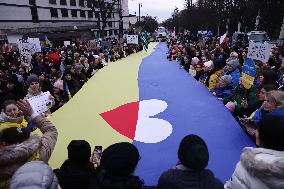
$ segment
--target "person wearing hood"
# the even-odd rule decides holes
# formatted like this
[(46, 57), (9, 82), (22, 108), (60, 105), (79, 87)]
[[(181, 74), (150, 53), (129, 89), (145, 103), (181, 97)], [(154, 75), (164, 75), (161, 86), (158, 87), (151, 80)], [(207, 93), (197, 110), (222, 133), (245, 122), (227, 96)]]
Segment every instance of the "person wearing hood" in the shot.
[(53, 87), (48, 75), (49, 74), (44, 73), (40, 73), (38, 79), (39, 77), (39, 82), (41, 90), (43, 91), (41, 92), (45, 92), (50, 91), (48, 92), (53, 93)]
[(51, 106), (51, 113), (53, 113), (54, 112), (60, 108), (69, 100), (68, 97), (64, 91), (63, 84), (63, 80), (58, 80), (54, 83), (53, 88), (54, 86), (53, 91), (53, 95), (55, 104), (52, 108)]
[(134, 172), (140, 159), (139, 151), (133, 144), (125, 142), (117, 143), (110, 146), (103, 151), (100, 163), (100, 165), (97, 169), (96, 176), (90, 181), (89, 189), (143, 189), (144, 185), (143, 181), (137, 176), (132, 175)]
[(95, 170), (94, 166), (90, 161), (91, 153), (91, 149), (90, 145), (87, 141), (83, 140), (74, 140), (69, 143), (69, 144), (67, 148), (68, 152), (68, 158), (62, 165), (59, 169), (54, 170), (59, 180), (60, 187), (63, 189), (78, 189), (76, 188), (84, 189), (88, 188), (89, 182), (91, 178), (95, 174)]
[(73, 73), (68, 69), (66, 70), (65, 71), (63, 75), (63, 87), (66, 97), (67, 95), (70, 100), (80, 89), (80, 85), (78, 80), (76, 79), (78, 78), (74, 78)]
[(51, 155), (56, 143), (57, 139), (57, 131), (54, 125), (44, 117), (34, 112), (30, 104), (26, 100), (22, 100), (17, 103), (17, 106), (24, 116), (42, 132), (42, 136), (40, 137), (36, 135), (31, 135), (30, 130), (26, 128), (12, 127), (3, 130), (0, 139), (0, 188), (4, 189), (9, 185), (9, 180), (13, 175), (17, 169), (27, 162), (35, 160), (43, 161), (47, 163)]
[(80, 83), (80, 87), (81, 87), (87, 82), (87, 78), (85, 74), (83, 72), (84, 66), (81, 64), (76, 64), (74, 68), (75, 70), (75, 74), (74, 74), (76, 78), (79, 82)]
[(56, 176), (53, 172), (51, 168), (45, 162), (41, 161), (33, 161), (25, 164), (16, 171), (11, 180), (10, 184), (9, 189), (24, 189), (28, 188), (37, 189), (57, 189), (58, 187), (58, 181)]
[(1, 105), (5, 100), (9, 100), (11, 99), (16, 101), (24, 98), (25, 96), (23, 85), (20, 83), (16, 74), (12, 74), (8, 76), (7, 81), (6, 88), (3, 92), (3, 97), (4, 98), (0, 99)]
[(204, 169), (208, 166), (209, 156), (208, 147), (203, 139), (196, 135), (189, 135), (184, 137), (181, 142), (179, 146), (178, 152), (178, 156), (180, 163), (176, 166), (163, 173), (160, 177), (158, 183), (158, 189), (188, 189), (192, 188), (209, 189), (223, 189), (223, 184), (214, 176), (213, 172), (208, 169)]
[(239, 65), (239, 61), (240, 60), (236, 59), (229, 58), (227, 61), (227, 65), (225, 70), (224, 68), (224, 74), (227, 75), (231, 75), (232, 79), (232, 87), (234, 87), (238, 86), (239, 82), (239, 78), (241, 77), (240, 70), (239, 71), (238, 67), (240, 64)]
[(232, 77), (229, 75), (226, 75), (222, 76), (219, 80), (219, 82), (217, 86), (214, 90), (212, 94), (217, 97), (217, 98), (222, 99), (229, 97), (232, 93), (233, 87), (232, 89), (231, 83)]
[(223, 75), (223, 71), (224, 65), (222, 60), (218, 59), (214, 61), (213, 62), (213, 67), (214, 67), (213, 69), (208, 76), (206, 82), (205, 80), (205, 85), (208, 87), (209, 91), (215, 90), (214, 89), (217, 85), (220, 77)]
[(236, 166), (235, 170), (230, 180), (226, 182), (225, 189), (249, 189), (253, 188), (262, 189), (283, 189), (284, 187), (284, 122), (284, 116), (274, 115), (266, 115), (260, 122), (259, 127), (256, 133), (256, 143), (260, 148), (248, 147), (244, 148), (239, 161)]

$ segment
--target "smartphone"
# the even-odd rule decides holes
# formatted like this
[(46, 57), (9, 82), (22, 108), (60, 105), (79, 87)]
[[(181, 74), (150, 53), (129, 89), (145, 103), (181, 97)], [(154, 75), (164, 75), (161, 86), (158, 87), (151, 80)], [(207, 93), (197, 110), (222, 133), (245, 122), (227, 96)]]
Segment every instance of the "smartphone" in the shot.
[(97, 152), (100, 159), (102, 155), (102, 146), (95, 146), (95, 149)]

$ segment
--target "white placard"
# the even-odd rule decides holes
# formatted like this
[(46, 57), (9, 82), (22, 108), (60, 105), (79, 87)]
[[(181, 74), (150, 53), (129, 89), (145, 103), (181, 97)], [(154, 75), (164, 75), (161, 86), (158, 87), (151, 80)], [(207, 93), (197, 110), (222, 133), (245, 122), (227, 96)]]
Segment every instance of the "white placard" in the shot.
[(48, 111), (52, 103), (52, 100), (50, 98), (50, 92), (46, 92), (41, 94), (40, 95), (29, 98), (28, 100), (33, 110), (38, 113), (42, 115), (44, 115), (44, 113)]
[(64, 45), (66, 48), (69, 44), (70, 47), (71, 42), (69, 41), (64, 41)]
[(127, 35), (127, 44), (138, 44), (138, 35)]
[(29, 65), (30, 63), (32, 54), (36, 53), (37, 52), (41, 52), (41, 47), (39, 38), (29, 38), (27, 39), (19, 39), (17, 42), (20, 54), (21, 62), (22, 63), (26, 65)]
[(250, 58), (254, 60), (259, 60), (263, 62), (268, 62), (272, 48), (272, 44), (267, 43), (263, 43), (250, 41), (249, 45), (248, 54), (248, 58)]

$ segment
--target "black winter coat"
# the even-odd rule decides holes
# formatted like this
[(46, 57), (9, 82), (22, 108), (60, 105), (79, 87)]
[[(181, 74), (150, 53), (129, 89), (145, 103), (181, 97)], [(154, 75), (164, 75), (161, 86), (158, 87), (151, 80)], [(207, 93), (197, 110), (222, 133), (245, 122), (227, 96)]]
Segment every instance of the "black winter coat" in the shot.
[(190, 170), (170, 169), (162, 174), (159, 180), (158, 185), (158, 189), (223, 189), (224, 187), (222, 183), (217, 179), (215, 178), (213, 173), (209, 170), (203, 170), (200, 172), (198, 172)]

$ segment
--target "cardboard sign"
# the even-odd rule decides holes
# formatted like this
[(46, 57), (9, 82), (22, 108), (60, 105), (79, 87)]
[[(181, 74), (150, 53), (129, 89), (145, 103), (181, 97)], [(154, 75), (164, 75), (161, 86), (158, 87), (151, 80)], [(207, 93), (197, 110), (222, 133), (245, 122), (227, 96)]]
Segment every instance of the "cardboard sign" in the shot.
[(265, 63), (266, 62), (268, 62), (272, 48), (272, 44), (256, 42), (250, 41), (249, 45), (248, 54), (248, 58), (250, 58), (254, 60), (259, 60)]

